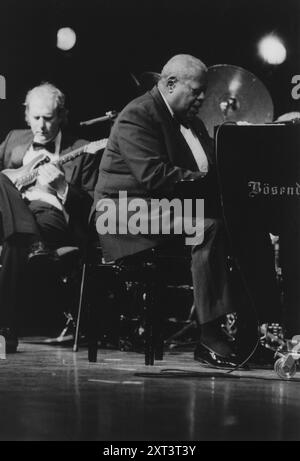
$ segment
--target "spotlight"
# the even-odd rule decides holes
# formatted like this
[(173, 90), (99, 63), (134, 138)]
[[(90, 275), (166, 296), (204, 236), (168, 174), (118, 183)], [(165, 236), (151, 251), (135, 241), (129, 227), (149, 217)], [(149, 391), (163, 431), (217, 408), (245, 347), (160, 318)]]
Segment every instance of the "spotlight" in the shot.
[(269, 64), (276, 65), (282, 64), (286, 60), (287, 52), (285, 47), (281, 39), (275, 35), (272, 34), (262, 38), (258, 44), (258, 48), (259, 54), (262, 59)]
[(67, 51), (73, 48), (76, 42), (76, 34), (73, 29), (69, 28), (70, 27), (66, 27), (58, 30), (57, 35), (57, 47), (63, 51)]
[(6, 80), (4, 76), (0, 75), (0, 99), (5, 100), (6, 98)]

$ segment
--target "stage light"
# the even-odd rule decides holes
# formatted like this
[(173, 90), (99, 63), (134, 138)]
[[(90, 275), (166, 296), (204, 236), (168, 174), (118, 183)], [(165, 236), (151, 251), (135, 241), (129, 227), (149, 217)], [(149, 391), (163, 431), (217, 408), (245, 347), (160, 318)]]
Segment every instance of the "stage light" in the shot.
[(6, 98), (6, 80), (4, 76), (0, 75), (0, 99), (5, 100)]
[(259, 54), (263, 60), (269, 64), (276, 65), (282, 64), (286, 60), (287, 52), (285, 47), (281, 39), (275, 35), (268, 35), (260, 40), (258, 46)]
[(76, 34), (73, 29), (69, 28), (70, 27), (66, 27), (58, 30), (57, 35), (57, 47), (63, 51), (67, 51), (73, 48), (76, 42)]

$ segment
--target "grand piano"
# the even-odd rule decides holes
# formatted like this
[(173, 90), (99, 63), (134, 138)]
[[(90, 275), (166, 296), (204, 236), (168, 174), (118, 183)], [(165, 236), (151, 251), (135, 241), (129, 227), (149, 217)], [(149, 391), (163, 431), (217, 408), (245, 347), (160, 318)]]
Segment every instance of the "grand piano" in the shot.
[[(215, 132), (216, 150), (216, 157), (224, 218), (231, 248), (245, 289), (251, 304), (261, 322), (270, 320), (284, 322), (287, 336), (300, 335), (300, 123), (243, 124), (226, 123), (218, 127)], [(281, 267), (283, 284), (280, 288), (276, 282), (274, 264), (274, 249), (271, 243), (270, 233), (279, 237), (279, 263)], [(283, 296), (279, 297), (282, 289)]]

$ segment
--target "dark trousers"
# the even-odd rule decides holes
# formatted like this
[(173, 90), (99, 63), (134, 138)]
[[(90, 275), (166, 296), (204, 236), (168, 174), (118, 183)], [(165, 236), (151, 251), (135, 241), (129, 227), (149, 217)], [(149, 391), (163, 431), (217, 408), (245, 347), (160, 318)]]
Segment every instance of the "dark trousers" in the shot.
[(226, 262), (224, 231), (220, 220), (214, 219), (205, 219), (204, 228), (205, 233), (203, 243), (192, 248), (192, 272), (194, 291), (194, 300), (198, 320), (200, 324), (207, 323), (235, 310), (230, 292), (229, 274)]
[(44, 202), (36, 201), (27, 203), (23, 200), (21, 195), (13, 185), (10, 180), (0, 173), (0, 211), (1, 215), (0, 240), (3, 246), (1, 255), (0, 284), (0, 327), (15, 327), (18, 309), (22, 307), (24, 296), (23, 284), (27, 270), (27, 258), (30, 245), (36, 241), (42, 240), (53, 249), (68, 244), (70, 237), (67, 223), (62, 211)]
[[(213, 218), (204, 220), (204, 238), (202, 243), (191, 246), (191, 268), (194, 292), (194, 303), (198, 323), (201, 325), (212, 321), (227, 314), (235, 311), (230, 287), (229, 272), (226, 261), (227, 259), (224, 229), (221, 220)], [(181, 235), (178, 239), (165, 236), (160, 240), (158, 247), (172, 249), (174, 254), (180, 254), (183, 244)], [(145, 257), (145, 252), (136, 253), (128, 257), (120, 258), (118, 262), (124, 262), (137, 258), (137, 262)], [(109, 245), (113, 245), (113, 236), (109, 236)], [(102, 243), (107, 241), (107, 235), (101, 239)], [(119, 237), (115, 240), (118, 242)]]

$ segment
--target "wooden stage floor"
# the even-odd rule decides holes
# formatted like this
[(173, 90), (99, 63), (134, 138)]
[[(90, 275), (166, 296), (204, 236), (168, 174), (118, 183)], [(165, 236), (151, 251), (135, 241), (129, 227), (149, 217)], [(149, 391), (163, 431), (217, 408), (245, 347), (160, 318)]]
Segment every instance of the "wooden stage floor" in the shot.
[[(101, 350), (97, 364), (88, 364), (86, 348), (75, 354), (68, 348), (31, 343), (27, 341), (21, 341), (20, 350), (16, 355), (9, 355), (6, 361), (0, 361), (0, 440), (117, 441), (199, 441), (222, 440), (300, 440), (300, 374), (295, 381), (281, 381), (272, 370), (255, 370), (244, 372), (236, 372), (230, 377), (219, 371), (218, 376), (212, 377), (214, 370), (202, 367), (192, 359), (192, 353), (167, 353), (164, 361), (153, 367), (144, 367), (142, 354), (125, 352)], [(136, 376), (136, 373), (158, 373), (166, 369), (178, 369), (184, 372), (194, 372), (191, 376), (166, 377), (162, 376)]]

